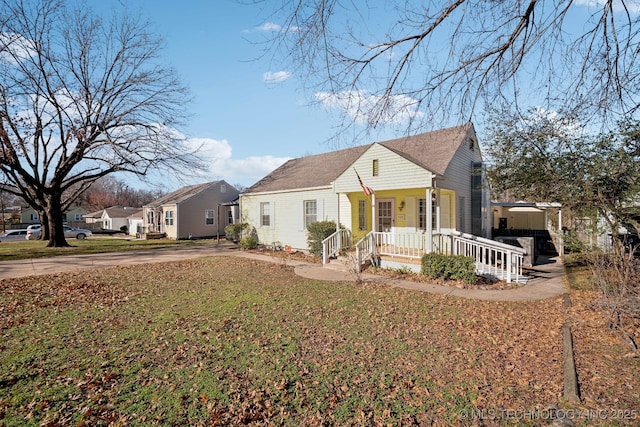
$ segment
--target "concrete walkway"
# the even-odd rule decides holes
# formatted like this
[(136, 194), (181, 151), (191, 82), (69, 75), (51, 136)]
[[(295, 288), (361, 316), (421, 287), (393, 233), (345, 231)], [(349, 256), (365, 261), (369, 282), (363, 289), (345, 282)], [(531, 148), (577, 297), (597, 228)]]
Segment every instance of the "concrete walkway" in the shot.
[[(249, 252), (239, 251), (235, 245), (226, 243), (185, 248), (145, 250), (112, 253), (62, 256), (13, 261), (0, 261), (0, 279), (12, 278), (46, 274), (72, 272), (100, 268), (158, 262), (168, 262), (210, 256), (234, 256), (271, 262), (283, 262), (278, 258)], [(433, 284), (420, 283), (404, 280), (389, 278), (372, 274), (361, 274), (362, 280), (424, 292), (482, 300), (505, 301), (529, 301), (546, 299), (561, 295), (566, 292), (564, 281), (564, 266), (561, 258), (550, 258), (547, 263), (534, 267), (534, 276), (523, 286), (511, 289), (499, 290), (464, 289)], [(356, 277), (344, 267), (336, 263), (325, 266), (294, 260), (287, 260), (287, 265), (294, 267), (295, 273), (302, 277), (317, 280), (340, 281), (355, 281)]]

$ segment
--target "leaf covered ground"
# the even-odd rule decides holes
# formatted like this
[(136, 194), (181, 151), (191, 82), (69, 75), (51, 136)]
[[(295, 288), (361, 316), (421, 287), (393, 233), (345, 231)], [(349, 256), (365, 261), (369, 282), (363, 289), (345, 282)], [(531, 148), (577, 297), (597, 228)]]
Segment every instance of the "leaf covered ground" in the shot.
[[(143, 265), (0, 281), (0, 426), (127, 425), (437, 425), (548, 425), (552, 408), (636, 409), (640, 402), (637, 358), (630, 358), (614, 334), (597, 322), (603, 317), (589, 308), (589, 296), (579, 297), (572, 308), (565, 308), (561, 298), (525, 303), (477, 301), (434, 295), (379, 285), (314, 281), (297, 277), (288, 265), (229, 257), (215, 257), (172, 263)], [(573, 408), (563, 401), (562, 325), (571, 317), (577, 326), (576, 357), (585, 405)], [(589, 425), (611, 425), (601, 420), (588, 419)]]

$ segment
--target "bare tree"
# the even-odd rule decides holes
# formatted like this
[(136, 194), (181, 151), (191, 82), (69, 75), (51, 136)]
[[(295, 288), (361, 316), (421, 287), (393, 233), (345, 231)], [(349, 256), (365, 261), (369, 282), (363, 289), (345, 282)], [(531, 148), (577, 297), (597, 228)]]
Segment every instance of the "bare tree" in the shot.
[(640, 76), (638, 48), (640, 40), (640, 6), (636, 0), (599, 0), (588, 2), (569, 0), (541, 1), (537, 0), (493, 1), (486, 0), (402, 1), (286, 0), (274, 11), (271, 1), (254, 0), (271, 8), (272, 25), (265, 27), (276, 31), (270, 46), (285, 54), (297, 66), (300, 77), (314, 89), (317, 100), (326, 105), (339, 106), (349, 114), (347, 123), (361, 123), (370, 128), (402, 118), (408, 119), (410, 127), (427, 127), (457, 115), (461, 122), (470, 120), (477, 109), (506, 101), (513, 107), (522, 103), (525, 109), (537, 104), (547, 108), (582, 109), (582, 114), (599, 114), (604, 124), (613, 116), (637, 113)]
[(185, 139), (175, 128), (184, 122), (188, 92), (177, 78), (174, 70), (164, 65), (160, 57), (162, 41), (148, 31), (148, 25), (137, 16), (113, 15), (109, 21), (94, 14), (87, 8), (72, 9), (62, 0), (0, 0), (2, 15), (0, 25), (0, 173), (6, 177), (5, 191), (23, 197), (42, 217), (45, 238), (50, 246), (67, 246), (62, 225), (62, 212), (97, 179), (116, 172), (144, 175), (153, 169), (164, 168), (185, 172), (201, 167), (193, 149), (189, 149)]
[(140, 190), (133, 189), (123, 181), (111, 176), (106, 176), (95, 181), (80, 197), (81, 203), (93, 211), (99, 210), (114, 206), (141, 207), (153, 201), (166, 194), (159, 188)]

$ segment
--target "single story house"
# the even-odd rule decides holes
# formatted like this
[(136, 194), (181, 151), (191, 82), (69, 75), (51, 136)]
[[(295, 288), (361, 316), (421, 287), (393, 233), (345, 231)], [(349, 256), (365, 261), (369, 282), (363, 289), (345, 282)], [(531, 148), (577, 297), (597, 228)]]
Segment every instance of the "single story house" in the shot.
[(143, 234), (163, 234), (173, 239), (210, 238), (223, 235), (225, 226), (235, 222), (238, 217), (238, 209), (237, 204), (229, 203), (238, 199), (239, 193), (235, 188), (223, 180), (200, 184), (187, 186), (166, 195), (149, 204), (143, 206)]
[[(84, 207), (79, 205), (70, 206), (62, 215), (62, 222), (70, 226), (77, 227), (81, 226), (84, 222), (83, 216), (87, 213), (87, 209)], [(41, 220), (37, 212), (31, 207), (27, 207), (21, 211), (21, 224), (39, 224)]]
[(473, 125), (469, 124), (406, 137), (290, 160), (249, 188), (240, 197), (242, 220), (254, 227), (260, 243), (269, 245), (274, 243), (304, 250), (308, 248), (306, 228), (312, 221), (333, 220), (349, 231), (356, 241), (371, 232), (435, 234), (454, 230), (489, 238), (491, 229), (489, 195), (482, 166), (482, 157)]
[(84, 215), (84, 218), (87, 224), (96, 224), (88, 228), (93, 229), (98, 228), (112, 230), (119, 230), (123, 227), (126, 227), (129, 234), (134, 235), (141, 230), (143, 224), (142, 215), (142, 208), (127, 207), (119, 206), (114, 206)]

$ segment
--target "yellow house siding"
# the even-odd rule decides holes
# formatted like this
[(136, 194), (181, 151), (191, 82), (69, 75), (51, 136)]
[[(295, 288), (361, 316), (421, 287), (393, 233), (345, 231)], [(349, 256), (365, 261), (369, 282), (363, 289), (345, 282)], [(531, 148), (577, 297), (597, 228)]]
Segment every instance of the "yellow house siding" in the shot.
[[(376, 200), (385, 199), (393, 199), (395, 208), (394, 215), (394, 226), (397, 231), (415, 232), (418, 228), (419, 222), (419, 208), (418, 199), (426, 199), (426, 188), (413, 188), (409, 189), (400, 189), (381, 191), (375, 193)], [(351, 212), (352, 232), (355, 241), (367, 234), (371, 229), (371, 214), (372, 210), (371, 203), (371, 199), (365, 196), (363, 192), (348, 193), (348, 197), (352, 207)], [(449, 228), (454, 221), (454, 215), (455, 209), (451, 202), (454, 198), (454, 194), (451, 190), (440, 190), (441, 216), (441, 228)], [(358, 226), (359, 222), (359, 201), (364, 199), (366, 208), (366, 230), (359, 230)]]

